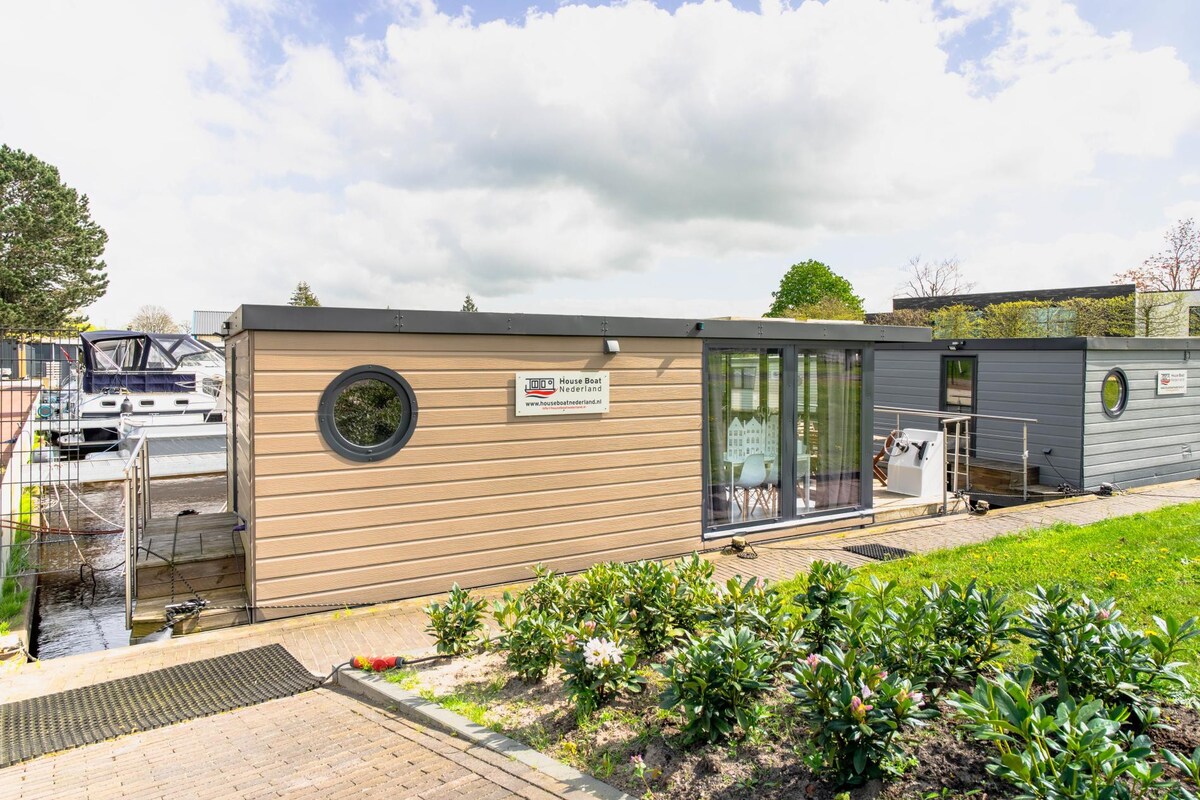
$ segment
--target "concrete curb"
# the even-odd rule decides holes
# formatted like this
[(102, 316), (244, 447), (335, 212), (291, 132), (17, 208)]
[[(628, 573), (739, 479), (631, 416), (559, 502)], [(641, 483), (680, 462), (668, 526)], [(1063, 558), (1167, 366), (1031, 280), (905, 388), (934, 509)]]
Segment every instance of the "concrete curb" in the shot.
[(350, 670), (336, 672), (335, 681), (339, 687), (390, 709), (411, 720), (440, 730), (518, 762), (551, 778), (568, 788), (560, 796), (574, 800), (596, 799), (605, 800), (636, 800), (632, 796), (545, 755), (506, 736), (471, 722), (463, 717), (383, 679), (381, 675)]

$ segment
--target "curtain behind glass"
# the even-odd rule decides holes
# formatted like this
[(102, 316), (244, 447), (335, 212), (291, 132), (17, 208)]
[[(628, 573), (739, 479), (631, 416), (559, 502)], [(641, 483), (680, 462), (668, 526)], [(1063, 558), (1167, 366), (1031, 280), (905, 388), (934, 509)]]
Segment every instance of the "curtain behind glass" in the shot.
[(861, 350), (834, 350), (812, 351), (805, 354), (806, 367), (811, 370), (805, 382), (816, 395), (816, 404), (810, 404), (812, 425), (816, 430), (817, 451), (814, 465), (816, 507), (821, 510), (856, 506), (861, 503), (861, 425), (862, 363)]

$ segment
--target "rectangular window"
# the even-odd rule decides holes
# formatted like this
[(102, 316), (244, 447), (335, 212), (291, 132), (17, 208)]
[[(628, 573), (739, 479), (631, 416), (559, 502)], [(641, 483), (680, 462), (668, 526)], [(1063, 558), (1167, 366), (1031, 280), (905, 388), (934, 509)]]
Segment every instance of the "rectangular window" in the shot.
[(790, 345), (778, 347), (709, 347), (706, 351), (706, 522), (710, 529), (792, 519), (838, 509), (862, 507), (862, 452), (863, 350), (836, 348), (807, 350)]
[(1200, 306), (1192, 306), (1188, 308), (1189, 329), (1188, 336), (1200, 336)]
[(943, 392), (941, 410), (959, 413), (975, 413), (975, 403), (976, 358), (972, 356), (961, 357), (953, 356), (945, 356), (942, 361), (943, 372), (942, 379)]

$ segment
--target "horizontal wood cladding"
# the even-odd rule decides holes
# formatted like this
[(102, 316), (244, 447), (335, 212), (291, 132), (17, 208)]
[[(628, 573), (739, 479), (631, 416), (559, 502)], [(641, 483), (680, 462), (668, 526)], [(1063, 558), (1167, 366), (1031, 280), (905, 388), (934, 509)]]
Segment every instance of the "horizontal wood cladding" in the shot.
[[(545, 456), (562, 456), (594, 453), (601, 448), (609, 452), (616, 451), (691, 446), (694, 442), (694, 433), (685, 431), (592, 437), (548, 438), (520, 442), (520, 453), (526, 459)], [(365, 486), (370, 484), (374, 472), (396, 470), (390, 463), (364, 464), (348, 468), (344, 460), (330, 452), (270, 455), (258, 455), (255, 465), (255, 472), (261, 482), (267, 475), (293, 477), (302, 472), (305, 479), (313, 473), (352, 474)], [(512, 458), (514, 445), (510, 442), (489, 442), (476, 444), (427, 446), (414, 449), (408, 454), (407, 463), (411, 465), (430, 464), (446, 464), (465, 465), (474, 462)], [(269, 487), (264, 493), (272, 492)]]
[[(414, 387), (415, 391), (421, 392), (420, 407), (422, 415), (433, 409), (454, 410), (477, 409), (487, 407), (506, 409), (513, 394), (510, 385), (489, 389), (422, 389)], [(687, 385), (675, 385), (659, 386), (650, 384), (633, 386), (616, 385), (611, 388), (610, 395), (612, 403), (641, 401), (658, 402), (669, 400), (693, 401), (694, 388)], [(260, 415), (272, 413), (299, 413), (308, 414), (319, 402), (321, 391), (301, 392), (280, 392), (259, 392), (255, 412)]]
[[(531, 565), (542, 562), (563, 570), (581, 569), (599, 560), (668, 556), (700, 547), (701, 465), (701, 343), (697, 340), (621, 339), (621, 353), (606, 357), (599, 337), (557, 337), (257, 332), (254, 340), (253, 451), (257, 602), (372, 602), (444, 591), (453, 582), (472, 587), (527, 578)], [(373, 363), (396, 370), (412, 385), (419, 407), (417, 428), (405, 448), (378, 463), (352, 463), (333, 452), (318, 434), (316, 412), (322, 391), (342, 370)], [(537, 370), (604, 370), (611, 375), (610, 413), (516, 419), (514, 412), (515, 372)]]
[[(501, 423), (517, 423), (513, 410), (505, 407), (429, 409), (420, 406), (418, 434), (421, 428), (433, 428), (450, 425)], [(659, 401), (651, 400), (614, 403), (605, 417), (612, 419), (635, 418), (659, 416), (685, 415), (696, 411), (697, 400), (675, 401)], [(257, 433), (291, 433), (308, 431), (313, 424), (316, 402), (313, 411), (301, 413), (254, 414), (254, 425)], [(259, 403), (261, 395), (256, 395), (255, 404)], [(418, 406), (422, 397), (418, 392)]]
[[(494, 566), (500, 561), (526, 568), (558, 558), (577, 555), (582, 551), (599, 553), (664, 542), (688, 540), (692, 531), (689, 524), (643, 529), (634, 532), (590, 537), (584, 541), (566, 540), (507, 548), (503, 559), (497, 559), (495, 549), (491, 547), (471, 552), (458, 552), (452, 549), (426, 557), (392, 554), (364, 565), (349, 566), (349, 558), (355, 553), (322, 554), (274, 563), (264, 561), (260, 566), (258, 581), (266, 596), (286, 596), (299, 592), (316, 592), (340, 589), (349, 585), (361, 587), (433, 575), (448, 575)], [(267, 578), (263, 576), (273, 570), (283, 572), (283, 576)]]
[[(685, 554), (698, 547), (697, 536), (681, 532), (681, 538), (618, 549), (605, 549), (518, 563), (498, 563), (498, 559), (484, 559), (481, 567), (464, 568), (464, 564), (457, 565), (454, 572), (421, 574), (403, 564), (396, 565), (397, 574), (417, 572), (416, 576), (389, 578), (375, 584), (357, 584), (364, 574), (349, 571), (339, 573), (323, 572), (313, 583), (299, 578), (259, 583), (259, 602), (265, 605), (297, 603), (320, 603), (332, 606), (381, 602), (393, 599), (422, 596), (445, 592), (452, 581), (466, 587), (480, 587), (531, 579), (534, 565), (541, 563), (563, 572), (578, 571), (604, 560), (626, 561), (661, 558)], [(297, 613), (283, 608), (284, 615)]]
[[(424, 446), (495, 442), (510, 443), (614, 434), (629, 434), (677, 431), (700, 431), (701, 417), (698, 412), (692, 416), (652, 417), (633, 419), (592, 418), (596, 424), (587, 427), (584, 434), (578, 419), (562, 422), (535, 422), (530, 420), (509, 424), (447, 426), (442, 428), (425, 428), (420, 422), (414, 435), (415, 443), (411, 439), (406, 451)], [(314, 430), (309, 432), (296, 434), (257, 434), (255, 444), (256, 455), (273, 454), (331, 452)]]
[[(415, 389), (424, 390), (446, 389), (464, 393), (478, 389), (508, 388), (512, 380), (512, 372), (508, 370), (443, 370), (406, 376)], [(260, 374), (254, 388), (261, 392), (321, 392), (339, 374), (340, 370), (306, 372), (276, 371)], [(698, 384), (701, 379), (699, 367), (691, 369), (673, 365), (669, 371), (653, 369), (622, 369), (609, 375), (613, 387), (632, 385), (647, 385), (666, 386), (682, 384)]]
[(584, 471), (610, 470), (621, 467), (675, 464), (692, 458), (693, 448), (690, 442), (684, 446), (617, 451), (600, 453), (590, 452), (561, 456), (513, 458), (512, 447), (507, 457), (463, 463), (423, 465), (356, 470), (351, 469), (299, 475), (258, 476), (259, 498), (300, 493), (320, 493), (374, 489), (390, 489), (403, 485), (424, 485), (448, 482), (458, 484), (468, 480), (564, 475)]
[(396, 506), (454, 499), (482, 499), (494, 497), (513, 497), (526, 494), (539, 494), (547, 491), (661, 481), (679, 477), (694, 477), (699, 480), (700, 462), (689, 459), (666, 464), (586, 470), (572, 472), (498, 478), (474, 479), (466, 478), (441, 469), (438, 482), (398, 483), (388, 487), (358, 490), (324, 491), (276, 497), (256, 497), (256, 509), (260, 520), (277, 515)]
[(293, 533), (259, 538), (260, 554), (271, 557), (298, 555), (313, 552), (331, 552), (353, 547), (366, 549), (418, 541), (444, 541), (451, 537), (476, 535), (491, 536), (498, 527), (504, 527), (507, 542), (522, 544), (554, 538), (570, 538), (573, 532), (607, 532), (632, 529), (645, 525), (646, 515), (651, 514), (657, 522), (684, 522), (691, 518), (692, 510), (679, 508), (687, 491), (632, 499), (589, 503), (582, 507), (541, 509), (496, 513), (484, 513), (438, 520), (436, 526), (430, 526), (429, 520), (382, 526), (304, 534)]

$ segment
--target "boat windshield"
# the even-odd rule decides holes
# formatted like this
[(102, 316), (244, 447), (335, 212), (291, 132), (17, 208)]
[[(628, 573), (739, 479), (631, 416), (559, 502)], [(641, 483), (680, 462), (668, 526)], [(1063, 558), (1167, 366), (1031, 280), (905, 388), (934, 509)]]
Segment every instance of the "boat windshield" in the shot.
[(177, 360), (181, 366), (223, 367), (223, 356), (217, 351), (194, 340), (182, 339), (172, 350), (172, 354)]

